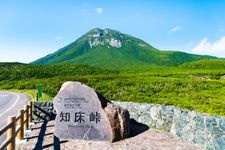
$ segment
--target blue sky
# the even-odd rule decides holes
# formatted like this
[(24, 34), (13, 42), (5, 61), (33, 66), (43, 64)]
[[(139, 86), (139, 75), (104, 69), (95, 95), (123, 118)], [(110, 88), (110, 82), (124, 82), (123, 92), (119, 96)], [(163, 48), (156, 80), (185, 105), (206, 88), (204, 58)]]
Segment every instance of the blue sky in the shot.
[(139, 38), (147, 42), (151, 45), (162, 50), (178, 50), (192, 53), (214, 55), (214, 56), (225, 57), (225, 1), (221, 0), (112, 0), (114, 1), (106, 0), (49, 0), (0, 0), (0, 62), (11, 61), (16, 61), (28, 63), (55, 51), (74, 41), (89, 30), (96, 27), (103, 28), (109, 28), (121, 31), (120, 32), (129, 34)]

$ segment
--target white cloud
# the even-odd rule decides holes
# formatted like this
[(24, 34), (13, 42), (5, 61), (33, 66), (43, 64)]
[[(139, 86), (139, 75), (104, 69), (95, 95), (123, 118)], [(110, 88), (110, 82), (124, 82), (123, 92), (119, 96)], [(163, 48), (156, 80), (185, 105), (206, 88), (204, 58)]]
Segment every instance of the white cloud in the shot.
[(199, 54), (210, 55), (221, 57), (225, 57), (225, 36), (221, 37), (219, 40), (212, 42), (210, 42), (207, 37), (203, 38), (200, 42), (200, 43), (197, 44), (196, 47), (195, 47), (190, 51), (193, 53)]
[(97, 14), (102, 14), (103, 12), (103, 8), (100, 7), (95, 9)]
[(181, 30), (181, 26), (177, 26), (172, 28), (168, 31), (171, 32), (176, 32), (180, 30)]
[(61, 36), (58, 36), (54, 39), (59, 40), (63, 39), (62, 38)]

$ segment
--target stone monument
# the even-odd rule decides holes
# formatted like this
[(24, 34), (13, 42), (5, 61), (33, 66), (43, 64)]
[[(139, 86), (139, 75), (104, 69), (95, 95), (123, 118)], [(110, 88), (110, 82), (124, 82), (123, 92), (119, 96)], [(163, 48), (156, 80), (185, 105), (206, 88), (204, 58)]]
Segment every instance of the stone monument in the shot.
[(128, 111), (120, 107), (115, 105), (98, 93), (93, 89), (79, 82), (73, 82), (69, 81), (64, 83), (56, 96), (53, 101), (54, 107), (56, 111), (57, 115), (55, 121), (55, 130), (54, 134), (59, 138), (64, 139), (77, 139), (84, 140), (105, 141), (109, 141), (111, 142), (120, 140), (125, 138), (129, 136), (129, 125), (130, 117)]

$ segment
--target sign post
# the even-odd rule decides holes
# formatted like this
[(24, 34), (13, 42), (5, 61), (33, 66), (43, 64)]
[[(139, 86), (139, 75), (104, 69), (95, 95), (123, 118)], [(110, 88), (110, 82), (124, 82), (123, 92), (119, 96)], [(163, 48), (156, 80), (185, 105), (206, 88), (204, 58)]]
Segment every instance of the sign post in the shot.
[(42, 97), (42, 88), (43, 88), (42, 84), (38, 84), (37, 87), (38, 92), (37, 93), (37, 102), (39, 98)]

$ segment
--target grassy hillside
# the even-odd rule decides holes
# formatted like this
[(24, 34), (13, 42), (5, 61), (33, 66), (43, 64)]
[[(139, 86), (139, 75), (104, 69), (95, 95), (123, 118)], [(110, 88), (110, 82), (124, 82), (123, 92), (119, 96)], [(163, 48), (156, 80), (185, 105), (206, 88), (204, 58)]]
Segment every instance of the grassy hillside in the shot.
[(113, 71), (115, 70), (107, 70), (94, 67), (78, 65), (17, 65), (6, 68), (4, 67), (0, 67), (1, 76), (0, 85), (0, 89), (15, 89), (26, 90), (35, 89), (38, 83), (43, 83), (43, 91), (51, 97), (55, 96), (64, 81), (79, 81), (97, 90), (107, 98), (113, 100), (140, 102), (151, 103), (158, 103), (177, 106), (183, 108), (185, 108), (215, 115), (225, 116), (225, 97), (224, 93), (225, 87), (225, 81), (224, 77), (225, 73), (225, 69), (222, 68), (218, 69), (189, 69), (185, 67), (176, 68), (166, 67), (150, 67), (138, 68), (137, 70), (126, 68), (128, 69)]
[(180, 66), (183, 68), (194, 69), (210, 69), (212, 70), (225, 69), (225, 61), (223, 60), (201, 60), (197, 61), (186, 63)]

